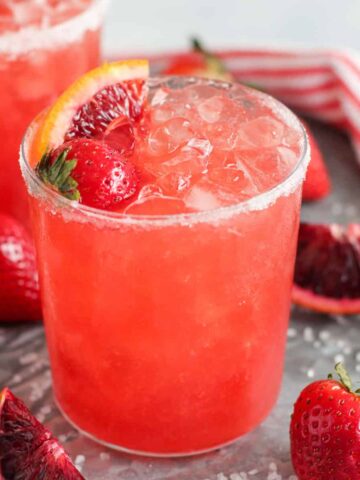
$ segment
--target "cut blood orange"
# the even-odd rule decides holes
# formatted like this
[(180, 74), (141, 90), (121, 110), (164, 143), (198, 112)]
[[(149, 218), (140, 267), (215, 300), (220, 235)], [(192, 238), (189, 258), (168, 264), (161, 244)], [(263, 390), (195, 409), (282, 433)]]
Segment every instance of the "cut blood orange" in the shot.
[(301, 224), (300, 229), (295, 271), (295, 277), (292, 298), (295, 303), (320, 312), (351, 314), (360, 313), (360, 225), (351, 224), (347, 229), (339, 225), (319, 225)]
[(22, 401), (14, 395), (7, 387), (0, 394), (0, 479), (8, 479), (27, 480), (31, 479), (56, 480), (85, 480), (72, 463), (69, 457), (57, 440), (31, 413)]
[(65, 91), (48, 110), (38, 131), (35, 139), (33, 154), (38, 160), (47, 150), (55, 148), (64, 142), (74, 138), (83, 137), (100, 137), (114, 128), (118, 128), (119, 124), (126, 125), (127, 121), (136, 122), (141, 116), (146, 95), (145, 84), (149, 69), (148, 62), (144, 60), (128, 60), (111, 63), (107, 63), (89, 72), (80, 78)]

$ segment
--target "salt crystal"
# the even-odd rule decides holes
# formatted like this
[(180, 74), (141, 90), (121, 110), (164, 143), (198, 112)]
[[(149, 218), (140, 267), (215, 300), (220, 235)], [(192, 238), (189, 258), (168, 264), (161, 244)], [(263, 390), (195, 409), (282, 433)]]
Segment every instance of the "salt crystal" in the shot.
[(248, 480), (248, 477), (246, 473), (245, 472), (242, 472), (238, 473), (234, 473), (229, 476), (230, 480)]
[(19, 361), (21, 365), (26, 365), (34, 362), (38, 359), (38, 355), (36, 353), (32, 352), (29, 353), (24, 355), (20, 357)]
[(314, 368), (313, 370), (312, 368), (307, 370), (307, 374), (308, 378), (314, 378), (315, 374)]
[(329, 341), (330, 336), (331, 336), (330, 332), (326, 330), (322, 330), (321, 332), (320, 330), (319, 336), (320, 340), (323, 340), (321, 341), (326, 342), (328, 339)]
[(217, 476), (217, 480), (228, 480), (228, 476), (227, 478), (223, 473), (219, 473)]
[(12, 378), (11, 383), (20, 383), (22, 380), (22, 376), (18, 374), (15, 374)]
[(109, 454), (105, 452), (101, 452), (100, 455), (99, 454), (101, 460), (104, 461), (108, 460), (110, 459), (110, 455)]
[(312, 328), (310, 327), (306, 327), (304, 330), (303, 335), (304, 341), (307, 342), (313, 342), (314, 340), (314, 332)]
[(86, 458), (84, 455), (80, 454), (76, 456), (74, 463), (77, 469), (81, 472), (85, 462)]
[(344, 355), (340, 354), (336, 354), (338, 355), (335, 355), (334, 359), (335, 363), (339, 363), (344, 361)]
[(344, 347), (343, 351), (345, 355), (349, 355), (352, 354), (353, 350), (351, 346), (349, 345), (348, 345)]
[(287, 332), (288, 338), (295, 338), (297, 335), (297, 330), (294, 328), (290, 327)]
[(254, 469), (250, 471), (249, 470), (248, 475), (254, 476), (252, 475), (255, 475), (259, 473), (259, 470), (255, 469)]
[(273, 462), (272, 461), (269, 465), (269, 471), (272, 472), (277, 472), (277, 465)]

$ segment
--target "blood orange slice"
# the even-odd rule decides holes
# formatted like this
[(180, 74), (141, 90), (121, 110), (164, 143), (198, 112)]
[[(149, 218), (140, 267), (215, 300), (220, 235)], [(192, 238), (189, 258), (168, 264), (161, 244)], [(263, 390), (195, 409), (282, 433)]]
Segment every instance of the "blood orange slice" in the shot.
[(292, 298), (295, 303), (320, 312), (351, 314), (360, 313), (360, 225), (351, 224), (347, 229), (339, 225), (319, 225), (301, 224), (300, 229), (295, 271), (295, 277)]
[[(128, 60), (111, 63), (107, 63), (89, 72), (80, 78), (65, 91), (55, 102), (46, 114), (36, 136), (33, 153), (38, 159), (48, 150), (55, 148), (64, 142), (74, 138), (83, 137), (101, 137), (120, 125), (126, 126), (128, 132), (132, 131), (126, 124), (138, 121), (142, 114), (146, 93), (145, 79), (147, 79), (149, 69), (147, 60)], [(132, 141), (127, 141), (131, 145)]]
[(9, 389), (5, 388), (0, 394), (0, 479), (8, 479), (27, 480), (31, 479), (74, 480), (85, 480), (79, 471), (75, 468), (66, 452), (52, 435), (31, 413), (22, 401), (13, 395)]

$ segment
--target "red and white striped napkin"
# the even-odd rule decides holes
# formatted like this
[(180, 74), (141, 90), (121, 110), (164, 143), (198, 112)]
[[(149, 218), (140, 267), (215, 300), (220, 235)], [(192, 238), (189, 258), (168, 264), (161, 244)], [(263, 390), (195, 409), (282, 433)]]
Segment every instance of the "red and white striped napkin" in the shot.
[[(245, 48), (236, 50), (217, 52), (228, 68), (239, 81), (257, 86), (278, 98), (288, 105), (307, 115), (324, 121), (346, 130), (350, 136), (360, 163), (360, 57), (357, 52), (346, 50), (320, 50), (257, 48)], [(177, 53), (152, 56), (150, 60), (154, 71), (160, 71), (167, 67)]]

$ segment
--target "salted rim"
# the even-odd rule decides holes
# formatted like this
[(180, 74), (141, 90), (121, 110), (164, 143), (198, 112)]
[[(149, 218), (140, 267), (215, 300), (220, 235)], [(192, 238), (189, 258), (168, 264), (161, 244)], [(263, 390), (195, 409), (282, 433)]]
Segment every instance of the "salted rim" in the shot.
[[(20, 168), (30, 195), (44, 199), (51, 202), (57, 213), (61, 207), (60, 213), (69, 220), (102, 222), (106, 224), (144, 225), (189, 225), (201, 222), (213, 222), (229, 218), (240, 213), (263, 210), (274, 204), (277, 199), (282, 196), (287, 196), (294, 192), (304, 179), (310, 158), (310, 149), (306, 132), (304, 127), (297, 117), (289, 108), (273, 97), (258, 90), (239, 84), (261, 97), (285, 119), (289, 125), (293, 124), (303, 135), (301, 141), (301, 148), (298, 161), (291, 173), (281, 182), (272, 188), (249, 199), (241, 201), (235, 204), (197, 212), (189, 213), (154, 215), (129, 214), (107, 211), (84, 205), (67, 199), (44, 184), (37, 175), (27, 160), (27, 149), (36, 127), (36, 119), (31, 123), (26, 132), (20, 147)], [(222, 86), (226, 85), (230, 87), (236, 83), (211, 80), (194, 77), (179, 77), (179, 81), (198, 82), (205, 82), (209, 84)], [(150, 81), (156, 83), (156, 81), (164, 82), (167, 78), (174, 81), (177, 77), (150, 77)]]
[(108, 5), (111, 0), (92, 0), (91, 4), (82, 11), (66, 20), (57, 24), (46, 27), (26, 26), (15, 32), (8, 32), (0, 35), (0, 53), (12, 58), (28, 53), (34, 50), (44, 49), (50, 50), (62, 45), (76, 41), (86, 30), (96, 30), (102, 22)]

